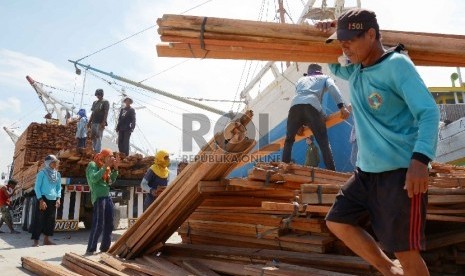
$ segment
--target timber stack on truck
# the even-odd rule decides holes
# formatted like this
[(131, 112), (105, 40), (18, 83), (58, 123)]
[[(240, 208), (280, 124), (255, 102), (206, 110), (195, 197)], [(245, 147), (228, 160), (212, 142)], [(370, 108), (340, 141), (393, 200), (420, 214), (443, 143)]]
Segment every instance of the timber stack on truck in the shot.
[[(62, 178), (62, 188), (61, 207), (57, 210), (56, 231), (70, 231), (77, 230), (79, 222), (83, 221), (86, 228), (90, 228), (92, 220), (92, 205), (90, 197), (90, 190), (85, 175), (86, 166), (93, 159), (92, 143), (89, 135), (85, 151), (77, 152), (75, 135), (78, 122), (72, 121), (65, 125), (53, 123), (48, 119), (46, 123), (31, 123), (18, 139), (15, 144), (12, 173), (11, 177), (19, 181), (19, 185), (13, 198), (14, 214), (15, 222), (21, 223), (25, 231), (30, 230), (31, 221), (35, 215), (37, 201), (34, 191), (35, 179), (38, 171), (42, 169), (45, 156), (55, 154), (60, 160), (59, 170)], [(115, 204), (115, 227), (119, 226), (119, 220), (122, 215), (123, 206), (127, 206), (127, 216), (129, 225), (133, 223), (136, 218), (142, 214), (143, 191), (138, 187), (146, 171), (153, 164), (154, 156), (144, 157), (140, 154), (127, 155), (116, 153), (120, 159), (120, 166), (118, 180), (111, 186), (111, 195)], [(27, 76), (28, 80), (38, 93), (39, 97), (48, 108), (40, 85)]]

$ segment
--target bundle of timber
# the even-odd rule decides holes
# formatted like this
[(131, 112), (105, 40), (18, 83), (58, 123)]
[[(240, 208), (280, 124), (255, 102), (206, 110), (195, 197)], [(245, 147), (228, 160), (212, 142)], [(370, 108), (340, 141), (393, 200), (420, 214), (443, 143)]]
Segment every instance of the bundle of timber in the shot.
[(25, 148), (40, 148), (55, 149), (56, 151), (60, 149), (74, 147), (76, 146), (76, 141), (75, 137), (76, 129), (76, 123), (73, 123), (66, 125), (42, 124), (38, 123), (31, 123), (28, 127), (19, 138), (16, 144), (15, 155), (16, 155)]
[(200, 152), (197, 161), (190, 163), (151, 205), (128, 231), (110, 248), (110, 253), (126, 258), (133, 258), (145, 254), (149, 254), (158, 251), (162, 245), (181, 225), (189, 216), (203, 202), (203, 196), (198, 189), (198, 183), (203, 180), (208, 181), (219, 180), (229, 174), (233, 165), (232, 160), (237, 160), (250, 151), (255, 144), (254, 140), (245, 137), (246, 130), (245, 126), (251, 121), (252, 111), (248, 112), (231, 123), (232, 129), (226, 128), (229, 133), (217, 133), (213, 138)]
[(23, 192), (24, 191), (30, 188), (34, 185), (36, 178), (37, 173), (42, 167), (43, 162), (39, 161), (37, 161), (28, 167), (24, 169), (17, 180), (18, 180), (22, 187)]
[(37, 162), (42, 162), (45, 157), (50, 154), (57, 154), (58, 151), (62, 149), (76, 147), (76, 141), (75, 137), (76, 127), (76, 123), (72, 123), (65, 126), (63, 125), (47, 124), (31, 123), (19, 138), (15, 145), (13, 177), (22, 178), (22, 172), (27, 168)]
[[(79, 150), (71, 149), (61, 150), (57, 155), (60, 160), (60, 170), (62, 177), (81, 177), (85, 175), (85, 170), (89, 162), (93, 160), (94, 154), (92, 148), (87, 148), (83, 151)], [(116, 152), (115, 155), (120, 161), (118, 178), (123, 179), (142, 179), (147, 170), (154, 162), (154, 156), (143, 157), (141, 154), (137, 154), (126, 156), (123, 154)]]
[[(103, 275), (122, 276), (126, 275), (143, 276), (149, 275), (166, 276), (179, 276), (196, 275), (209, 276), (232, 275), (250, 276), (273, 275), (280, 276), (303, 275), (339, 276), (362, 275), (377, 275), (369, 265), (358, 257), (329, 255), (328, 254), (320, 256), (311, 254), (289, 252), (274, 250), (258, 250), (247, 248), (233, 248), (214, 246), (172, 245), (166, 245), (162, 254), (157, 256), (153, 255), (145, 255), (132, 260), (126, 260), (104, 253), (100, 255), (100, 262), (90, 258), (83, 257), (73, 253), (67, 253), (63, 256), (61, 266), (51, 264), (29, 257), (22, 257), (22, 267), (38, 275), (54, 275), (58, 276), (71, 275)], [(354, 270), (356, 274), (339, 273), (334, 271), (346, 271)], [(280, 256), (281, 262), (276, 262), (276, 256)]]
[[(313, 26), (306, 24), (301, 25), (219, 18), (167, 14), (157, 20), (159, 34), (161, 41), (168, 43), (157, 45), (157, 52), (159, 57), (178, 57), (230, 59), (312, 62), (331, 63), (337, 63), (337, 59), (342, 53), (340, 47), (337, 43), (325, 44), (328, 34), (320, 31)], [(415, 64), (425, 66), (465, 66), (465, 36), (458, 35), (381, 30), (381, 35), (386, 46), (394, 46), (401, 42), (407, 48), (408, 54)]]
[[(109, 254), (101, 254), (101, 260), (105, 265), (74, 254), (65, 254), (62, 264), (68, 269), (83, 275), (309, 275), (380, 275), (374, 268), (356, 255), (328, 231), (324, 219), (339, 189), (351, 175), (322, 169), (291, 164), (275, 163), (257, 163), (246, 178), (225, 179), (233, 164), (203, 161), (211, 158), (199, 158), (197, 162), (188, 165), (127, 232), (114, 243)], [(422, 253), (433, 275), (465, 275), (465, 220), (465, 200), (461, 201), (459, 195), (464, 195), (464, 168), (433, 162), (430, 175), (429, 200), (426, 231), (427, 250)], [(215, 145), (213, 141), (200, 152), (199, 156), (214, 156), (216, 160), (231, 160), (230, 155), (238, 157), (248, 152), (254, 145), (254, 141), (244, 140), (240, 143), (230, 145), (229, 151), (223, 151), (218, 145), (218, 134)], [(166, 244), (167, 238), (176, 231), (181, 235), (183, 244)], [(366, 231), (373, 233), (369, 224), (363, 224)]]

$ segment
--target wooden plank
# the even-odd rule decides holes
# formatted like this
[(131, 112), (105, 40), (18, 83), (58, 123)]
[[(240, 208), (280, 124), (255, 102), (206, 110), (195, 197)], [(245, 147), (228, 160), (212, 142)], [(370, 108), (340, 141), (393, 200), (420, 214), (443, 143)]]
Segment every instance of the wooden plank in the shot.
[(97, 274), (93, 273), (89, 270), (87, 270), (87, 269), (75, 264), (67, 259), (63, 258), (61, 263), (62, 263), (63, 266), (74, 272), (75, 272), (80, 275), (89, 276), (96, 276), (100, 274)]
[(175, 261), (179, 263), (183, 263), (185, 261), (194, 261), (200, 263), (205, 266), (216, 272), (228, 275), (232, 275), (245, 276), (247, 275), (244, 269), (244, 263), (236, 262), (232, 260), (215, 260), (210, 258), (194, 257), (185, 257), (169, 256), (168, 259)]
[(324, 267), (331, 267), (337, 271), (341, 269), (357, 269), (360, 271), (370, 271), (374, 268), (359, 257), (335, 255), (333, 254), (323, 254), (283, 251), (284, 250), (273, 250), (267, 249), (257, 250), (253, 248), (226, 247), (218, 246), (196, 245), (176, 244), (171, 245), (165, 245), (163, 253), (174, 256), (192, 256), (193, 253), (196, 257), (207, 256), (211, 258), (238, 260), (246, 260), (257, 263), (276, 260), (281, 262), (299, 265), (302, 264), (314, 266), (316, 268), (324, 269)]
[(21, 261), (22, 267), (31, 272), (38, 275), (43, 276), (79, 276), (80, 274), (75, 273), (64, 268), (60, 266), (50, 264), (44, 261), (31, 257), (21, 257)]
[(426, 218), (427, 220), (438, 221), (457, 222), (465, 222), (465, 217), (461, 216), (442, 215), (439, 215), (427, 213)]
[[(225, 145), (225, 149), (219, 149), (214, 145), (217, 143), (224, 143), (225, 136), (221, 133), (216, 134), (209, 144), (202, 148), (198, 161), (187, 166), (173, 182), (144, 213), (137, 221), (110, 249), (110, 253), (118, 255), (125, 258), (132, 258), (151, 251), (152, 245), (161, 242), (165, 242), (202, 202), (203, 198), (198, 191), (198, 186), (199, 181), (206, 181), (219, 180), (233, 169), (230, 162), (234, 161), (218, 162), (214, 160), (231, 160), (238, 159), (252, 149), (256, 142), (251, 139), (245, 139), (236, 143), (234, 140), (245, 133), (245, 126), (251, 120), (252, 112), (249, 111), (244, 115), (236, 119), (234, 124), (236, 127), (230, 129), (228, 135), (232, 134), (232, 139)], [(207, 157), (206, 161), (202, 161), (202, 157)]]
[(262, 265), (258, 264), (254, 265), (247, 265), (243, 268), (250, 273), (247, 275), (253, 275), (260, 276), (264, 275), (283, 276), (299, 276), (303, 275), (322, 276), (349, 276), (354, 274), (339, 273), (332, 271), (313, 268), (308, 267), (285, 264), (280, 264), (275, 265), (271, 264)]
[[(292, 213), (294, 210), (294, 205), (290, 203), (286, 203), (270, 202), (263, 201), (261, 207), (262, 205), (262, 209), (267, 210), (271, 210), (281, 212), (288, 212)], [(320, 213), (327, 213), (331, 207), (332, 206), (323, 206), (307, 205), (305, 209), (305, 212), (309, 213), (313, 212)], [(299, 207), (299, 212), (303, 212), (304, 210), (304, 206), (302, 205), (300, 206)]]
[(91, 260), (83, 257), (74, 253), (65, 253), (65, 254), (62, 259), (72, 263), (77, 266), (96, 275), (101, 276), (111, 275), (114, 276), (120, 276), (127, 275), (117, 270), (100, 263)]
[(182, 276), (189, 275), (190, 273), (181, 267), (176, 265), (169, 261), (161, 257), (148, 256), (146, 255), (142, 257), (147, 263), (161, 269), (161, 270), (166, 271), (168, 275), (178, 276)]
[(279, 227), (268, 226), (264, 226), (260, 224), (251, 224), (231, 222), (209, 221), (195, 220), (189, 219), (185, 225), (189, 228), (189, 231), (193, 230), (226, 234), (237, 235), (249, 237), (259, 237), (265, 234), (267, 238), (273, 239), (279, 236)]
[(221, 275), (215, 272), (206, 265), (196, 260), (185, 260), (181, 262), (183, 263), (183, 265), (191, 272), (196, 274), (194, 275), (203, 276), (219, 276)]
[(217, 213), (206, 212), (202, 212), (197, 210), (192, 214), (186, 222), (190, 220), (214, 221), (221, 222), (232, 222), (250, 224), (257, 224), (267, 226), (277, 227), (280, 225), (283, 218), (280, 216), (265, 214), (258, 214), (244, 213), (238, 212), (233, 214), (225, 213), (221, 213), (220, 208)]
[(118, 258), (107, 253), (103, 253), (101, 254), (100, 255), (100, 260), (105, 263), (114, 268), (117, 270), (129, 275), (138, 276), (142, 276), (147, 274), (143, 273), (142, 273), (128, 268), (123, 265), (124, 261)]
[[(161, 46), (157, 46), (158, 56), (227, 58), (285, 61), (306, 61), (332, 63), (336, 63), (341, 52), (333, 45), (325, 45), (324, 42), (328, 35), (309, 25), (283, 24), (208, 17), (207, 24), (202, 24), (204, 17), (192, 17), (172, 15), (166, 15), (157, 21), (160, 27), (158, 31), (162, 34), (165, 41), (179, 41), (170, 43), (170, 48), (165, 49)], [(448, 66), (463, 66), (465, 58), (465, 36), (392, 31), (382, 30), (383, 43), (394, 47), (400, 40), (407, 47), (410, 57), (417, 65)], [(168, 30), (176, 30), (178, 34), (170, 38), (166, 37)], [(316, 57), (304, 58), (302, 54), (307, 52), (311, 55), (315, 53), (320, 55)], [(195, 36), (190, 33), (183, 38), (182, 30), (199, 33)], [(303, 40), (314, 44), (301, 49)], [(199, 36), (201, 28), (203, 35), (203, 44), (201, 49)], [(258, 49), (255, 53), (249, 49)], [(451, 47), (444, 47), (443, 42)], [(276, 39), (273, 41), (266, 41), (266, 39)], [(242, 57), (236, 54), (241, 51)], [(331, 51), (337, 51), (331, 56)], [(188, 48), (182, 49), (188, 44)], [(251, 37), (249, 40), (244, 37)], [(286, 50), (285, 45), (289, 45)], [(269, 55), (265, 55), (268, 51)]]
[(171, 276), (165, 272), (158, 269), (152, 267), (148, 265), (138, 264), (133, 262), (131, 263), (123, 263), (123, 266), (149, 275), (156, 276)]
[(448, 246), (448, 245), (460, 243), (465, 242), (465, 232), (461, 231), (450, 231), (452, 232), (444, 233), (440, 233), (435, 235), (427, 236), (426, 247), (427, 250), (430, 250)]
[(328, 243), (324, 244), (316, 244), (316, 240), (314, 240), (315, 244), (309, 243), (296, 242), (295, 240), (283, 240), (280, 238), (271, 239), (265, 236), (262, 238), (250, 237), (235, 235), (201, 231), (183, 229), (185, 228), (180, 228), (179, 232), (178, 232), (186, 243), (209, 245), (218, 245), (236, 247), (246, 247), (250, 248), (286, 250), (296, 252), (302, 252), (307, 253), (312, 252), (321, 253), (325, 253), (328, 247)]
[(225, 182), (219, 181), (200, 181), (198, 184), (198, 190), (200, 194), (205, 193), (222, 192), (226, 192), (227, 190), (227, 185)]
[(444, 204), (442, 205), (448, 204), (465, 203), (465, 195), (428, 195), (428, 204), (435, 204), (439, 205), (440, 204)]

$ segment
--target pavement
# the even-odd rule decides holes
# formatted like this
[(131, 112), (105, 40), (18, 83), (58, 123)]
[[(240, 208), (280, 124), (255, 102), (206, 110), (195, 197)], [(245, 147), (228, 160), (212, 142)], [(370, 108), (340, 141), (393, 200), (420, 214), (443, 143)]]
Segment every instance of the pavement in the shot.
[[(86, 250), (88, 238), (90, 230), (85, 230), (83, 224), (81, 223), (78, 231), (70, 232), (56, 232), (51, 240), (57, 245), (42, 245), (43, 239), (41, 235), (40, 247), (31, 247), (32, 243), (31, 234), (21, 230), (19, 225), (15, 226), (16, 230), (20, 231), (20, 234), (10, 234), (8, 229), (5, 224), (0, 228), (6, 233), (0, 233), (0, 274), (5, 276), (28, 275), (34, 275), (21, 267), (21, 257), (25, 256), (34, 257), (52, 264), (59, 265), (65, 253), (73, 252), (80, 255), (84, 254)], [(124, 224), (125, 219), (121, 219), (120, 228), (112, 232), (112, 242), (117, 240), (126, 230), (127, 228)], [(172, 237), (166, 242), (173, 243), (180, 243), (182, 238), (175, 232)], [(98, 254), (89, 257), (92, 259), (99, 260)]]

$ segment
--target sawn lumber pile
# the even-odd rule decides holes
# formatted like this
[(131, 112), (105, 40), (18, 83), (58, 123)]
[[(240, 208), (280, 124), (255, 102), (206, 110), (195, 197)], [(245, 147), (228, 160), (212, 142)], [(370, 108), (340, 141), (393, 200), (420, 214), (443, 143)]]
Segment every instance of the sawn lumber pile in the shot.
[(65, 125), (31, 123), (19, 138), (15, 145), (15, 148), (13, 162), (14, 162), (13, 177), (18, 180), (24, 189), (30, 188), (34, 183), (36, 174), (43, 165), (43, 161), (46, 156), (50, 154), (57, 154), (61, 149), (76, 147), (76, 141), (75, 137), (76, 127), (76, 123)]
[[(70, 149), (62, 150), (56, 155), (60, 160), (60, 170), (62, 177), (85, 177), (85, 170), (89, 162), (92, 161), (94, 154), (91, 148), (86, 148), (84, 152), (79, 152), (75, 149)], [(120, 164), (119, 167), (119, 174), (118, 178), (123, 179), (142, 179), (147, 170), (154, 162), (154, 156), (150, 156), (144, 157), (140, 154), (134, 154), (129, 156), (119, 153), (115, 153), (115, 156), (119, 155)]]
[[(355, 255), (326, 229), (324, 218), (334, 200), (335, 195), (351, 174), (334, 172), (322, 169), (282, 163), (257, 163), (246, 178), (225, 179), (231, 165), (218, 162), (212, 163), (199, 161), (190, 164), (160, 196), (143, 215), (112, 247), (109, 254), (101, 254), (101, 263), (73, 254), (65, 254), (62, 264), (68, 269), (83, 275), (379, 275), (370, 265)], [(459, 195), (465, 195), (465, 168), (442, 164), (434, 163), (430, 172), (429, 203), (427, 226), (427, 249), (423, 255), (433, 275), (463, 275), (465, 271), (465, 225), (462, 221), (465, 216), (465, 199)], [(253, 140), (234, 145), (246, 151), (228, 153), (216, 148), (205, 147), (199, 155), (209, 153), (218, 156), (230, 154), (243, 155), (253, 146)], [(181, 235), (183, 244), (166, 244), (166, 239), (176, 231)], [(369, 231), (369, 225), (361, 225)]]
[[(159, 57), (176, 57), (199, 58), (255, 60), (337, 63), (337, 59), (342, 53), (338, 43), (324, 44), (329, 33), (323, 33), (312, 26), (307, 24), (300, 25), (209, 17), (165, 14), (157, 22), (161, 41), (166, 43), (155, 46)], [(404, 44), (410, 57), (416, 65), (425, 66), (465, 66), (465, 36), (458, 35), (381, 30), (382, 41), (385, 46), (394, 46), (400, 43)]]
[[(60, 160), (59, 170), (62, 177), (85, 177), (85, 168), (92, 159), (94, 155), (91, 139), (88, 137), (86, 143), (86, 148), (81, 151), (77, 151), (75, 135), (77, 126), (77, 122), (73, 121), (65, 125), (31, 123), (29, 126), (19, 138), (15, 146), (13, 177), (19, 181), (23, 190), (28, 189), (34, 185), (36, 173), (43, 167), (43, 161), (46, 156), (50, 154), (55, 154)], [(119, 179), (142, 179), (148, 168), (153, 164), (154, 156), (144, 157), (139, 154), (127, 156), (121, 153), (114, 153), (119, 156), (120, 162)]]
[(245, 137), (245, 127), (251, 120), (252, 112), (248, 111), (241, 118), (237, 118), (230, 132), (235, 135), (227, 142), (224, 137), (226, 133), (217, 133), (213, 139), (204, 147), (198, 155), (199, 159), (187, 166), (142, 215), (133, 226), (112, 245), (109, 252), (124, 258), (132, 258), (158, 251), (163, 243), (175, 232), (188, 217), (203, 202), (203, 196), (198, 190), (198, 182), (203, 181), (212, 181), (219, 180), (229, 174), (233, 165), (232, 160), (237, 159), (248, 153), (255, 144), (254, 140)]

